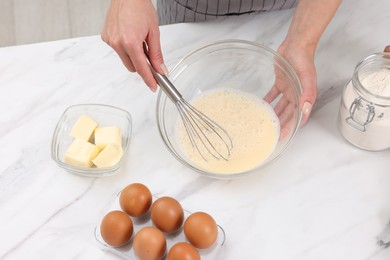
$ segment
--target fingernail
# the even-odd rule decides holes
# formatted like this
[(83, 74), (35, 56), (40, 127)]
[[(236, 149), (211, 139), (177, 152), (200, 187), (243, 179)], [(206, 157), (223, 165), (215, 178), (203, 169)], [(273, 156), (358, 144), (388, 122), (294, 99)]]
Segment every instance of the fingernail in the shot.
[(306, 102), (303, 104), (302, 111), (305, 116), (306, 116), (310, 114), (312, 108), (312, 104), (310, 102)]
[(165, 64), (161, 64), (160, 67), (163, 73), (163, 75), (168, 75), (168, 73), (169, 73), (167, 68)]
[(154, 94), (157, 90), (157, 87), (149, 87), (149, 88)]

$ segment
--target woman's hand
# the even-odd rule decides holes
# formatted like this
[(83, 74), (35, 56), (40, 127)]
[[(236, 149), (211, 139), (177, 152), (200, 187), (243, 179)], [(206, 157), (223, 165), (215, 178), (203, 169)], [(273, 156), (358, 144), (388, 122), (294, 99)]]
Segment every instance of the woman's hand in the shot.
[(303, 113), (301, 125), (305, 124), (310, 114), (312, 106), (315, 102), (317, 95), (317, 80), (314, 62), (314, 51), (312, 47), (299, 46), (295, 46), (287, 41), (284, 41), (278, 49), (278, 53), (286, 59), (288, 63), (292, 66), (300, 81), (302, 88), (302, 93), (300, 99), (297, 104), (294, 88), (291, 87), (290, 79), (286, 77), (286, 74), (282, 72), (278, 66), (274, 66), (275, 76), (274, 85), (264, 98), (266, 102), (271, 103), (277, 101), (274, 110), (279, 119), (281, 130), (281, 136), (282, 138), (288, 134), (295, 125), (294, 110), (296, 110), (296, 106), (300, 107)]
[(102, 39), (117, 52), (123, 63), (128, 70), (132, 72), (137, 72), (142, 78), (148, 87), (154, 92), (157, 90), (157, 84), (147, 64), (142, 43), (146, 42), (148, 46), (149, 56), (151, 62), (156, 71), (162, 74), (167, 74), (168, 72), (163, 59), (160, 42), (160, 34), (158, 24), (158, 19), (156, 11), (150, 0), (112, 0), (101, 35)]
[[(289, 63), (293, 67), (299, 78), (302, 86), (302, 93), (299, 104), (303, 113), (302, 125), (306, 123), (311, 112), (313, 106), (317, 97), (317, 79), (314, 61), (315, 52), (319, 41), (324, 31), (336, 12), (342, 0), (300, 0), (296, 9), (286, 38), (277, 50)], [(275, 85), (265, 98), (269, 102), (275, 100), (282, 92), (283, 96), (275, 108), (277, 114), (286, 109), (291, 109), (292, 104), (289, 101), (289, 96), (288, 89), (283, 88), (283, 79), (279, 78), (276, 71), (276, 76)], [(288, 126), (288, 119), (283, 119), (286, 126)]]
[(317, 96), (317, 77), (316, 70), (314, 62), (314, 55), (315, 49), (310, 46), (303, 46), (291, 44), (287, 41), (284, 41), (278, 49), (278, 53), (282, 55), (293, 68), (297, 74), (299, 79), (302, 86), (302, 93), (299, 104), (303, 114), (301, 125), (305, 124), (310, 116), (311, 110), (316, 100)]

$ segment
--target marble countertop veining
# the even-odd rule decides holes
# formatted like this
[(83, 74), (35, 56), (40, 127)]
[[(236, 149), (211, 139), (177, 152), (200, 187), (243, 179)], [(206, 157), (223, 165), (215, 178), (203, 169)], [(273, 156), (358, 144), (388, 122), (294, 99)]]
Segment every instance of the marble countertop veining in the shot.
[[(358, 149), (346, 142), (337, 131), (336, 122), (342, 89), (349, 80), (358, 61), (371, 53), (382, 51), (389, 43), (390, 5), (389, 0), (345, 0), (323, 36), (317, 51), (316, 62), (318, 73), (319, 97), (309, 122), (300, 131), (292, 144), (278, 161), (260, 172), (238, 180), (216, 180), (202, 177), (181, 165), (167, 151), (159, 137), (155, 117), (156, 96), (147, 89), (138, 75), (128, 73), (115, 53), (96, 36), (5, 48), (0, 49), (0, 259), (117, 259), (112, 255), (101, 251), (94, 240), (93, 229), (117, 192), (131, 182), (143, 182), (158, 196), (175, 196), (188, 211), (208, 211), (225, 230), (227, 239), (219, 259), (314, 260), (361, 260), (366, 259), (379, 260), (390, 259), (390, 248), (382, 249), (376, 243), (376, 238), (390, 218), (390, 152), (369, 152)], [(59, 168), (50, 157), (51, 137), (59, 117), (68, 106), (82, 103), (98, 103), (114, 105), (130, 111), (133, 118), (133, 133), (129, 153), (125, 164), (115, 176), (104, 178), (89, 178), (72, 175)], [(258, 15), (253, 14), (197, 24), (178, 24), (161, 27), (161, 41), (167, 65), (170, 69), (183, 55), (207, 43), (228, 38), (256, 41), (276, 50), (288, 30), (293, 9)]]

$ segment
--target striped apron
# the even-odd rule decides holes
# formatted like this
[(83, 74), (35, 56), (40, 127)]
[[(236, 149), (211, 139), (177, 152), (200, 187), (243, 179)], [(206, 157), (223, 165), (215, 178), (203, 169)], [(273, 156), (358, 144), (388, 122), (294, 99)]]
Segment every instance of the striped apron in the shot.
[(260, 12), (268, 12), (276, 10), (288, 9), (296, 6), (298, 0), (157, 0), (157, 10), (159, 17), (159, 24), (161, 25), (186, 22), (196, 22), (215, 19), (222, 16), (236, 15)]

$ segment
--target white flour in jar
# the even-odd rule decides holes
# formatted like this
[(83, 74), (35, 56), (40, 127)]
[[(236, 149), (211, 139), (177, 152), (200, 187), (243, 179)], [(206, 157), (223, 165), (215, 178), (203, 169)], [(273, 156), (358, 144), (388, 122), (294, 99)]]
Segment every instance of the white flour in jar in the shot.
[[(349, 124), (346, 120), (350, 115), (349, 109), (352, 104), (359, 96), (353, 86), (352, 81), (351, 80), (345, 88), (340, 109), (339, 122), (340, 130), (345, 138), (353, 144), (363, 149), (375, 151), (384, 150), (390, 148), (390, 107), (386, 106), (382, 106), (375, 104), (371, 104), (375, 109), (375, 114), (373, 120), (365, 125), (365, 131), (360, 130)], [(384, 68), (371, 73), (361, 80), (361, 84), (369, 91), (373, 94), (384, 97), (390, 97), (390, 69)], [(363, 124), (364, 124), (368, 114), (366, 107), (369, 102), (362, 101), (363, 106), (353, 114), (354, 119)]]
[(361, 84), (368, 90), (372, 93), (383, 97), (390, 97), (390, 69), (384, 68), (380, 70), (369, 74), (361, 81)]

